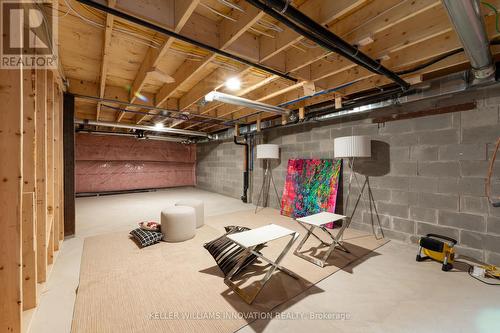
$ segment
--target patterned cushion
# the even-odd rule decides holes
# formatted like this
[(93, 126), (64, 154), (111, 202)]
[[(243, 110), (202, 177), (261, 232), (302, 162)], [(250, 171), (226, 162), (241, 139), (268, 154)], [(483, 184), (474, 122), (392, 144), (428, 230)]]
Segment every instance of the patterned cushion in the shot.
[(133, 230), (130, 233), (140, 246), (141, 247), (146, 247), (154, 244), (158, 242), (163, 238), (163, 234), (161, 232), (145, 230), (138, 228)]
[[(220, 237), (203, 245), (210, 253), (225, 276), (231, 271), (241, 258), (244, 251), (244, 248), (234, 242), (227, 237), (227, 235), (244, 231), (250, 230), (250, 228), (238, 226), (225, 226), (226, 233)], [(241, 271), (257, 259), (257, 255), (251, 254), (244, 262), (242, 266), (235, 273), (235, 275), (239, 274)], [(259, 251), (266, 245), (262, 244), (257, 246), (255, 250)]]

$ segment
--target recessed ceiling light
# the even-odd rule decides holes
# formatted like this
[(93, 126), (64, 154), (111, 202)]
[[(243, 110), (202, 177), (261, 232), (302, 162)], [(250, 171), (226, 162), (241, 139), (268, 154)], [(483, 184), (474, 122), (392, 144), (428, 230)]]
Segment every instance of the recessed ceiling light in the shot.
[(233, 91), (238, 90), (241, 88), (241, 82), (239, 78), (235, 77), (230, 77), (232, 78), (228, 78), (225, 83), (226, 88)]

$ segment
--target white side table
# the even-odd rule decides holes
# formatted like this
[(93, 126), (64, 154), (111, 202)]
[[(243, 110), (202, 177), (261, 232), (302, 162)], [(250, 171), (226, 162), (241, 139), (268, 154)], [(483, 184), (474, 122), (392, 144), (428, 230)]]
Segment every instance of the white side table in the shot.
[[(342, 244), (341, 240), (344, 232), (348, 225), (348, 217), (328, 212), (323, 212), (296, 219), (294, 220), (307, 230), (307, 234), (303, 238), (294, 252), (295, 255), (312, 263), (320, 267), (324, 267), (326, 262), (334, 249), (337, 246), (346, 252), (351, 253)], [(318, 239), (323, 245), (330, 246), (322, 258), (319, 259), (307, 256), (300, 252), (301, 249), (304, 244), (311, 235)], [(343, 221), (341, 227), (335, 236), (325, 227), (325, 225), (337, 221)], [(332, 243), (329, 244), (321, 240), (318, 236), (314, 234), (314, 230), (318, 228), (324, 232), (332, 239)]]
[[(279, 264), (300, 234), (294, 231), (274, 224), (264, 226), (243, 232), (227, 235), (227, 237), (245, 249), (245, 253), (240, 260), (224, 279), (226, 284), (249, 304), (251, 304), (268, 281), (275, 270), (278, 269), (296, 279), (298, 279), (297, 275)], [(244, 291), (235, 284), (232, 280), (234, 274), (251, 254), (255, 255), (268, 263), (272, 266), (261, 280), (257, 282), (257, 288), (255, 292), (250, 294)], [(256, 246), (282, 238), (287, 236), (291, 237), (290, 241), (286, 244), (279, 256), (274, 261), (263, 256), (262, 253), (255, 251)]]

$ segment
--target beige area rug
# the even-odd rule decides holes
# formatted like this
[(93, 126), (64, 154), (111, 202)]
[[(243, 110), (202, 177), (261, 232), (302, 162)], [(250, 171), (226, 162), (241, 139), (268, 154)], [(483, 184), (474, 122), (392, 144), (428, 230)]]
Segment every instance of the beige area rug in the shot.
[[(345, 245), (352, 253), (335, 250), (326, 267), (320, 268), (294, 255), (293, 251), (298, 244), (298, 240), (282, 262), (283, 266), (297, 273), (302, 279), (296, 280), (283, 273), (276, 271), (252, 305), (247, 304), (224, 284), (222, 274), (209, 253), (203, 248), (203, 244), (223, 234), (225, 225), (241, 225), (253, 228), (272, 223), (284, 226), (304, 234), (305, 230), (290, 218), (280, 216), (278, 210), (266, 209), (256, 214), (252, 211), (244, 211), (223, 215), (208, 217), (205, 226), (197, 230), (196, 238), (180, 243), (161, 243), (140, 250), (126, 233), (116, 233), (86, 238), (82, 258), (80, 280), (75, 306), (72, 327), (73, 333), (108, 332), (234, 332), (279, 305), (308, 289), (310, 294), (324, 292), (314, 284), (348, 265), (350, 273), (355, 274), (355, 267), (365, 259), (376, 254), (373, 250), (386, 243), (360, 231), (349, 229), (344, 233)], [(259, 261), (240, 276), (243, 288), (254, 288), (253, 282), (261, 278), (268, 267)], [(269, 243), (263, 250), (264, 255), (270, 258), (276, 258), (289, 238)], [(310, 254), (319, 256), (327, 248), (318, 246), (318, 241), (311, 237), (302, 249), (311, 248)]]

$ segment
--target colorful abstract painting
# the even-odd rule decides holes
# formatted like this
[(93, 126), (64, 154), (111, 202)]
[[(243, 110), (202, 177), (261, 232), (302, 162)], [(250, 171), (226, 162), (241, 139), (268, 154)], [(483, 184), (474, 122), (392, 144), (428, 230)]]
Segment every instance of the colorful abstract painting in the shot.
[(341, 160), (323, 159), (290, 159), (288, 162), (286, 181), (282, 199), (281, 210), (282, 215), (296, 218), (306, 216), (325, 211), (331, 212), (335, 212), (336, 201), (337, 197), (339, 177), (341, 166)]

